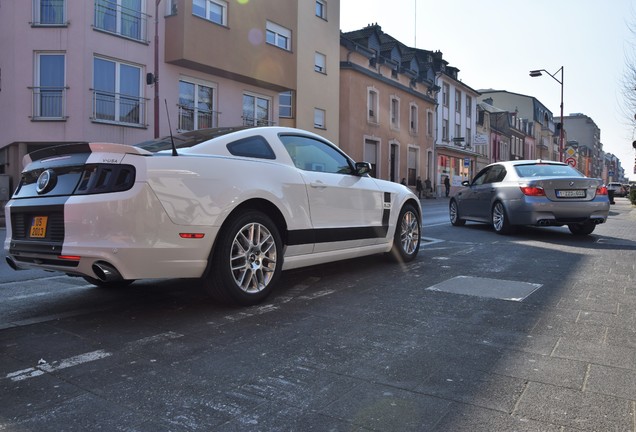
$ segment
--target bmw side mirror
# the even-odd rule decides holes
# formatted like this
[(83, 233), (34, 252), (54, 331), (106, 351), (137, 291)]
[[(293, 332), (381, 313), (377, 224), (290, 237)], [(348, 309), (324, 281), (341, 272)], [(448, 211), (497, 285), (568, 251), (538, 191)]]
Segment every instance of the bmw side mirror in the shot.
[(465, 180), (461, 182), (462, 186), (470, 186), (470, 182), (466, 180)]

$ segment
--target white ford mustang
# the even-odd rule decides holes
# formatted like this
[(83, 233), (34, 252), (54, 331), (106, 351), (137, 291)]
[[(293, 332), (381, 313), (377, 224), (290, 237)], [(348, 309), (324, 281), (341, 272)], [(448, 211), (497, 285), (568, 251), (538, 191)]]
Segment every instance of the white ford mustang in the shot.
[(296, 129), (277, 127), (250, 128), (202, 130), (132, 146), (108, 143), (73, 144), (46, 148), (25, 156), (21, 182), (6, 207), (7, 235), (4, 245), (9, 265), (15, 269), (38, 268), (82, 276), (97, 286), (124, 285), (139, 279), (166, 278), (201, 278), (206, 289), (218, 299), (245, 305), (259, 303), (270, 293), (282, 270), (384, 252), (402, 263), (415, 259), (420, 246), (421, 210), (416, 196), (405, 186), (369, 177), (370, 164), (357, 163), (319, 135)]

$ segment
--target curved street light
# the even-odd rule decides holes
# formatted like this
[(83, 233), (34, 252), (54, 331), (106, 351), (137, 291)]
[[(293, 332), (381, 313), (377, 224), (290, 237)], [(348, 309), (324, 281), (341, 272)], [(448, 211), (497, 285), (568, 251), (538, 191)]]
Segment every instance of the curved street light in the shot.
[[(542, 76), (542, 72), (545, 72), (561, 85), (561, 89), (560, 117), (561, 123), (559, 137), (559, 161), (563, 161), (563, 157), (564, 145), (563, 141), (564, 139), (564, 124), (563, 101), (563, 78), (564, 68), (562, 65), (561, 68), (554, 73), (551, 73), (544, 69), (535, 70), (531, 70), (528, 74), (532, 77), (537, 77)], [(561, 78), (560, 80), (555, 76), (560, 72), (561, 74)]]

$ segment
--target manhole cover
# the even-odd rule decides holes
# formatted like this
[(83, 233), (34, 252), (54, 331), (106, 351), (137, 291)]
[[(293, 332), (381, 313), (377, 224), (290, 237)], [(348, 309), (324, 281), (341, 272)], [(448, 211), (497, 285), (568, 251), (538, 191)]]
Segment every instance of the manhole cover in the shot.
[(464, 295), (468, 295), (512, 301), (522, 301), (543, 285), (537, 284), (513, 281), (465, 276), (458, 276), (427, 288), (425, 289), (429, 290)]

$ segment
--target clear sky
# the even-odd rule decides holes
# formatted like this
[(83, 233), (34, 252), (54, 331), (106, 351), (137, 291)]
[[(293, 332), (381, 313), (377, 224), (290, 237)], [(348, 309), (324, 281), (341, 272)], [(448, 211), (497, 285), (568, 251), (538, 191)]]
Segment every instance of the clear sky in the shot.
[(542, 77), (531, 78), (529, 70), (544, 69), (553, 74), (564, 66), (564, 114), (582, 113), (592, 118), (601, 131), (603, 151), (615, 154), (619, 158), (627, 176), (635, 181), (633, 141), (636, 137), (635, 130), (625, 113), (622, 91), (622, 82), (628, 61), (636, 59), (636, 36), (629, 27), (636, 28), (636, 0), (387, 0), (341, 0), (341, 30), (345, 32), (362, 28), (373, 23), (379, 24), (383, 31), (406, 45), (443, 53), (443, 58), (459, 70), (459, 79), (473, 89), (498, 89), (535, 97), (556, 115), (560, 115), (560, 84), (544, 73)]

